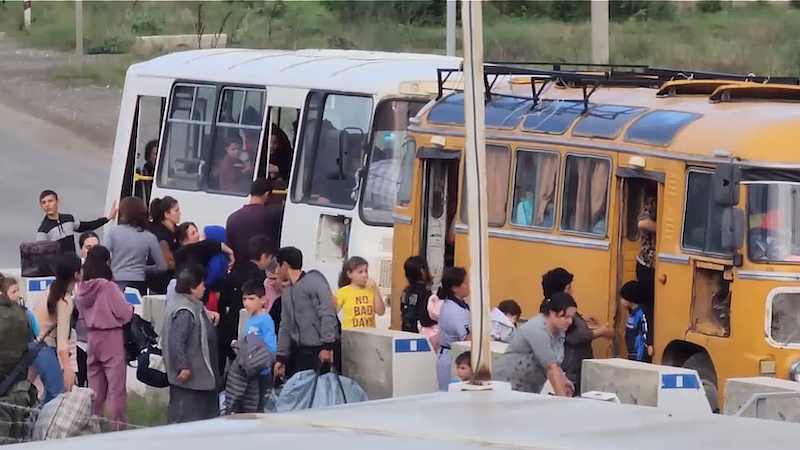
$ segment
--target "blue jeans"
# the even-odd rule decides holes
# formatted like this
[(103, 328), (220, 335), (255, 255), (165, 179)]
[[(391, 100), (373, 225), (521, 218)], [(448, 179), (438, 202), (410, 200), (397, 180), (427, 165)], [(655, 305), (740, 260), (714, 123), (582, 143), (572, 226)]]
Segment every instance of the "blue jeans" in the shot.
[[(64, 392), (64, 386), (63, 373), (58, 358), (56, 348), (44, 345), (40, 350), (33, 362), (33, 367), (44, 385), (45, 393), (43, 404), (48, 402), (60, 394)], [(37, 345), (34, 341), (31, 346)]]

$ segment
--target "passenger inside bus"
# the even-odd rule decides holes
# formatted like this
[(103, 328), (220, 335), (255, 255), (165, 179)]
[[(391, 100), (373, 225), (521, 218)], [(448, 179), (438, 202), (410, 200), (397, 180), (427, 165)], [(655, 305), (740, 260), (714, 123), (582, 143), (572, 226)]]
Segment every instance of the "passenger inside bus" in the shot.
[[(141, 168), (136, 171), (143, 176), (152, 177), (155, 175), (155, 171), (157, 156), (158, 144), (158, 140), (156, 139), (148, 142), (145, 146), (145, 161)], [(147, 206), (149, 204), (150, 194), (152, 187), (152, 180), (142, 180), (142, 181), (135, 183), (135, 196), (143, 200)]]
[(561, 228), (568, 231), (592, 234), (605, 237), (606, 233), (606, 218), (609, 174), (610, 166), (607, 161), (591, 157), (571, 156), (567, 156), (564, 195), (565, 203), (562, 210), (561, 221)]
[(329, 203), (341, 205), (350, 205), (355, 203), (354, 195), (357, 185), (357, 173), (361, 165), (364, 136), (363, 131), (357, 129), (349, 131), (336, 129), (329, 121), (323, 121), (323, 129), (320, 134), (319, 149), (314, 164), (311, 197), (317, 196), (318, 203)]
[(654, 298), (655, 283), (656, 235), (657, 226), (656, 222), (657, 218), (656, 211), (656, 193), (655, 186), (652, 185), (645, 188), (645, 195), (647, 199), (643, 209), (638, 219), (637, 225), (640, 231), (641, 241), (641, 246), (640, 253), (637, 258), (637, 265), (636, 274), (646, 301), (652, 306)]
[(277, 125), (273, 123), (271, 126), (271, 132), (269, 150), (270, 153), (268, 171), (270, 179), (281, 179), (288, 182), (292, 165), (293, 151), (290, 141), (285, 132)]
[(224, 155), (221, 160), (218, 171), (219, 175), (219, 189), (228, 192), (246, 192), (251, 182), (253, 174), (253, 166), (251, 162), (242, 159), (243, 146), (241, 138), (236, 134), (232, 133), (224, 142)]
[(792, 242), (792, 235), (791, 228), (781, 226), (782, 222), (782, 217), (781, 212), (777, 209), (773, 209), (764, 214), (756, 215), (751, 215), (751, 223), (760, 216), (761, 220), (760, 224), (755, 227), (751, 227), (749, 234), (750, 243), (749, 248), (750, 258), (755, 261), (777, 261), (796, 262), (800, 261), (800, 248)]
[(511, 219), (514, 225), (552, 228), (554, 223), (554, 198), (557, 174), (559, 167), (558, 158), (554, 155), (539, 152), (519, 151), (516, 173), (515, 190), (514, 196), (516, 205)]

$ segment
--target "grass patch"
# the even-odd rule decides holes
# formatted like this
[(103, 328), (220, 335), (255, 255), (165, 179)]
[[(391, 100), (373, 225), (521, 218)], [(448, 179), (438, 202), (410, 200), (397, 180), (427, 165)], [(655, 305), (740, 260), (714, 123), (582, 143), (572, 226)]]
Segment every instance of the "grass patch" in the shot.
[(136, 426), (149, 427), (158, 426), (167, 424), (167, 409), (166, 405), (160, 405), (148, 402), (143, 396), (128, 394), (128, 422)]
[[(331, 11), (324, 3), (316, 1), (230, 1), (211, 2), (174, 1), (170, 2), (84, 2), (85, 46), (88, 53), (126, 53), (137, 36), (159, 34), (226, 33), (231, 47), (291, 49), (304, 48), (337, 48), (444, 53), (445, 28), (424, 18), (401, 21), (395, 17), (375, 15), (348, 15)], [(725, 2), (724, 7), (707, 12), (691, 11), (664, 16), (634, 13), (626, 20), (613, 22), (610, 27), (612, 62), (647, 64), (664, 67), (773, 75), (800, 75), (800, 9), (772, 5), (730, 6)], [(487, 60), (589, 61), (590, 57), (590, 24), (586, 21), (562, 22), (537, 16), (521, 16), (489, 9), (485, 17), (485, 50)], [(33, 2), (33, 25), (28, 31), (21, 28), (21, 8), (18, 2), (0, 4), (0, 28), (32, 47), (72, 50), (75, 44), (74, 2)], [(119, 86), (124, 78), (124, 64), (134, 62), (136, 57), (108, 60), (104, 58), (82, 65), (57, 70), (51, 75), (55, 81), (72, 85), (95, 84)]]

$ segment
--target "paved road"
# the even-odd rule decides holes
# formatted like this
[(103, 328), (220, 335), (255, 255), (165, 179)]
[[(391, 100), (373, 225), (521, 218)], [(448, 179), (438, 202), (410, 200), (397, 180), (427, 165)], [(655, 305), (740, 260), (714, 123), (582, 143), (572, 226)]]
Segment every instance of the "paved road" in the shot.
[(70, 132), (40, 120), (22, 114), (0, 103), (0, 268), (19, 267), (19, 242), (32, 240), (43, 215), (38, 206), (38, 194), (45, 189), (52, 189), (59, 193), (61, 200), (61, 211), (71, 213), (80, 219), (92, 219), (105, 215), (104, 206), (110, 159), (110, 154)]

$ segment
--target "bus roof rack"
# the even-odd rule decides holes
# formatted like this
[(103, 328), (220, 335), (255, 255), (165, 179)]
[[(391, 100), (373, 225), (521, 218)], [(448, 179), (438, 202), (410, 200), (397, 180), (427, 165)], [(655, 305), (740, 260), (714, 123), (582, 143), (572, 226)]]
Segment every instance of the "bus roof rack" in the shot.
[[(545, 86), (552, 82), (557, 82), (570, 87), (582, 89), (583, 94), (584, 112), (588, 111), (589, 99), (599, 86), (621, 86), (659, 89), (666, 82), (678, 80), (716, 80), (747, 81), (765, 84), (800, 85), (800, 77), (765, 77), (752, 74), (732, 74), (702, 71), (690, 71), (652, 67), (645, 65), (625, 65), (555, 62), (485, 62), (484, 67), (484, 82), (486, 101), (490, 101), (495, 83), (502, 76), (529, 76), (533, 102), (533, 108), (537, 106)], [(453, 73), (463, 73), (463, 62), (458, 69), (438, 69), (438, 99), (444, 95), (444, 85)], [(564, 66), (588, 68), (588, 70), (564, 70)], [(543, 83), (537, 90), (536, 82)], [(547, 68), (536, 68), (541, 65)]]

